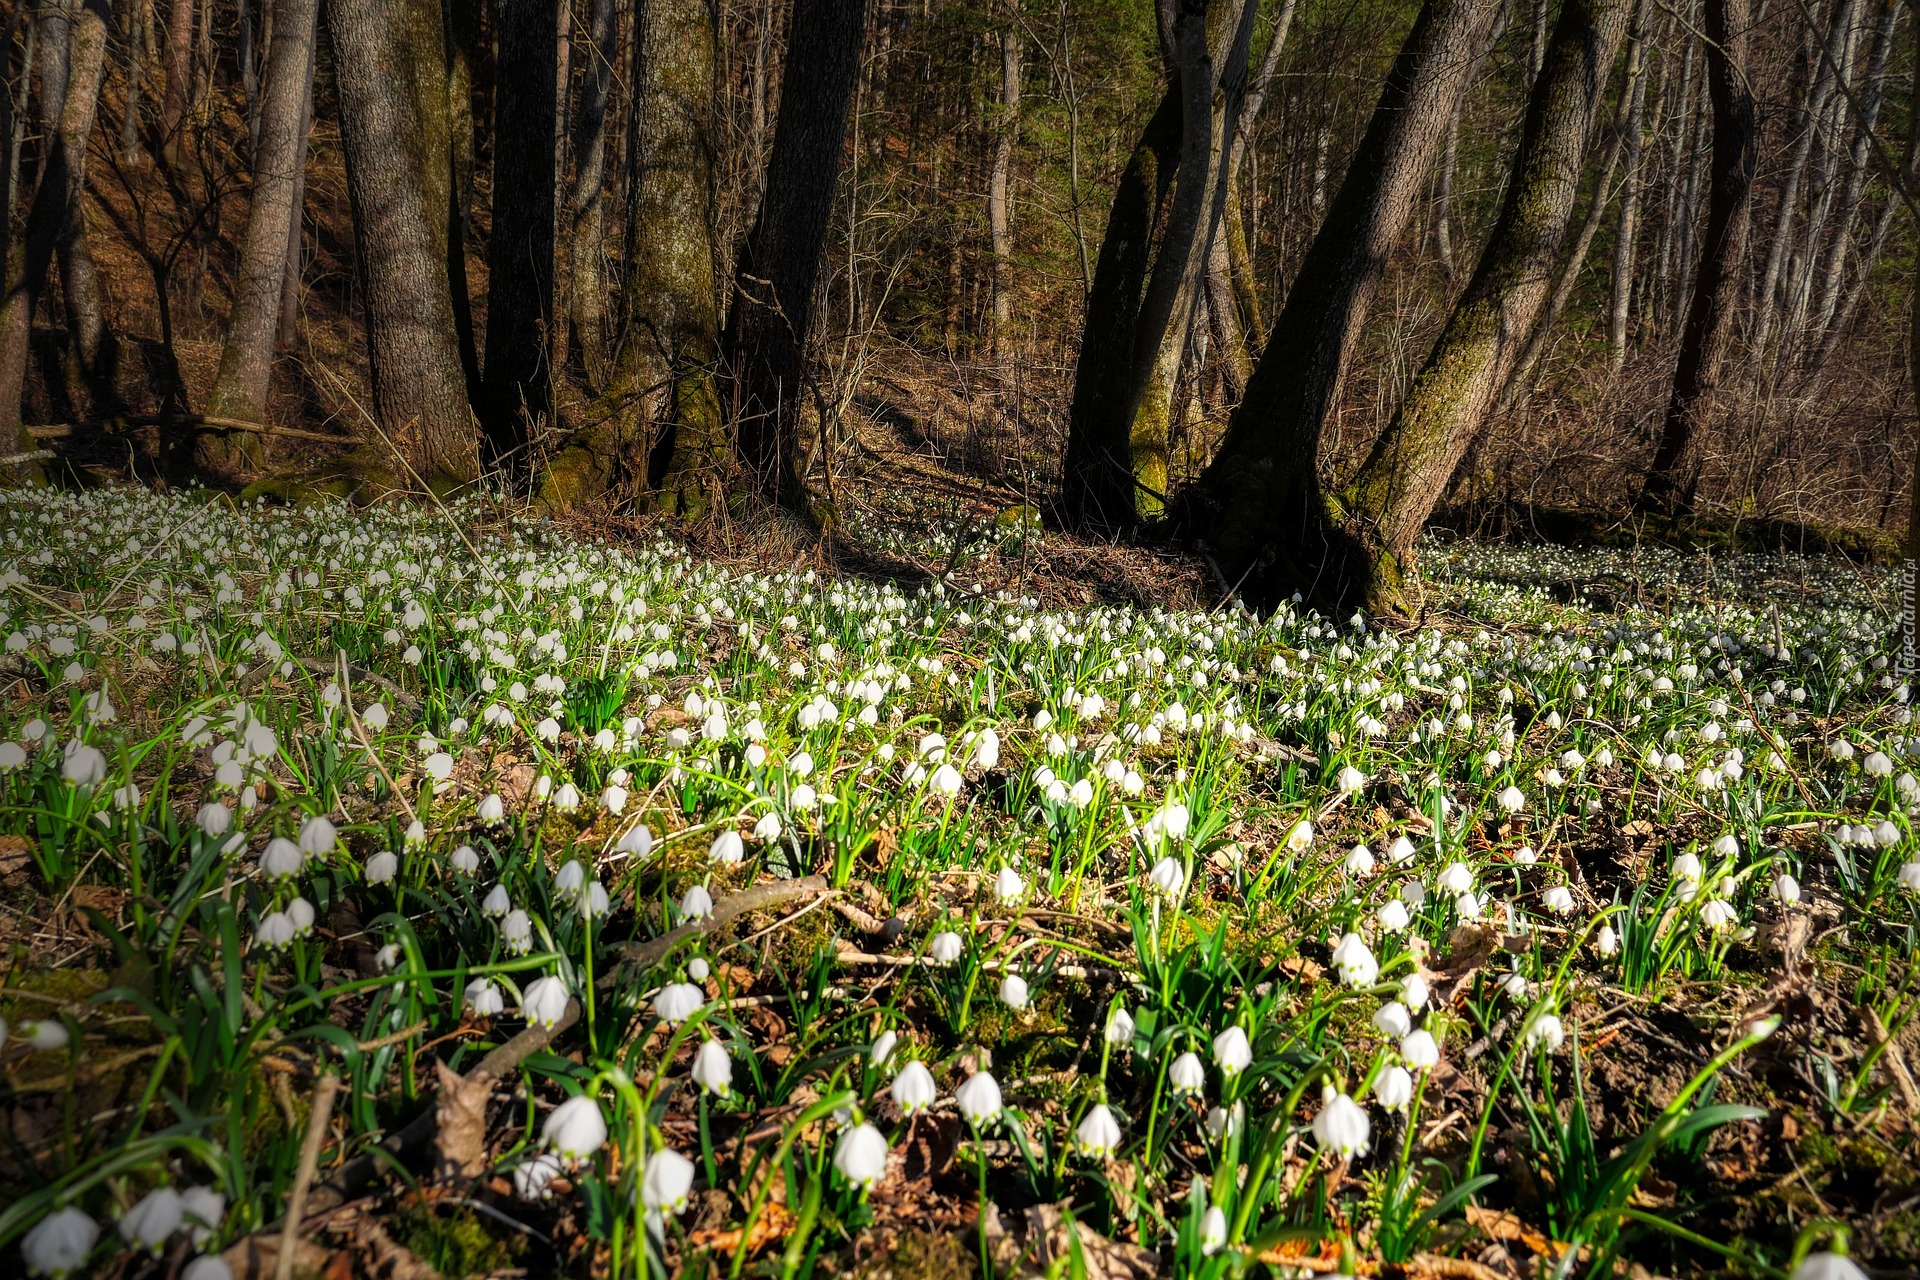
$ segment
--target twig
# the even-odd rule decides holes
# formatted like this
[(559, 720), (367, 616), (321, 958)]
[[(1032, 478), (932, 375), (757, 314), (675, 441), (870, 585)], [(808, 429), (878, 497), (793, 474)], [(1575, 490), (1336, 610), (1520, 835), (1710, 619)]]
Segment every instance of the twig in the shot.
[(289, 1196), (286, 1222), (279, 1239), (276, 1264), (276, 1280), (292, 1280), (302, 1218), (321, 1150), (328, 1133), (334, 1101), (339, 1085), (339, 1077), (325, 1072), (318, 1081), (294, 1183)]
[(300, 439), (348, 447), (360, 443), (353, 438), (242, 420), (201, 415), (135, 415), (107, 422), (78, 422), (32, 425), (23, 428), (25, 435), (36, 440), (70, 439), (92, 434), (111, 434), (111, 428), (118, 425), (171, 425), (212, 432), (238, 431), (265, 436)]
[[(794, 899), (833, 892), (824, 876), (809, 876), (793, 880), (768, 882), (729, 896), (716, 904), (711, 914), (704, 919), (687, 923), (647, 942), (622, 948), (622, 967), (645, 968), (657, 963), (683, 941), (718, 929), (742, 914), (771, 907)], [(612, 986), (617, 970), (603, 977), (597, 985), (603, 988)]]

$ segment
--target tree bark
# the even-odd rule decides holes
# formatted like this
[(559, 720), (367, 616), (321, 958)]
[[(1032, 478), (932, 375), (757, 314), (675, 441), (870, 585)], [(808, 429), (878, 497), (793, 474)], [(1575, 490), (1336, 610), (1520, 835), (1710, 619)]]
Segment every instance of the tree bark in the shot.
[(551, 509), (567, 509), (601, 493), (651, 501), (672, 513), (692, 518), (707, 512), (725, 479), (726, 437), (715, 371), (719, 320), (714, 282), (716, 207), (715, 171), (717, 112), (714, 72), (718, 41), (713, 11), (704, 0), (650, 0), (637, 11), (633, 160), (632, 258), (625, 264), (627, 333), (603, 392), (588, 412), (588, 421), (554, 460), (542, 482), (541, 503)]
[[(299, 172), (304, 168), (305, 148), (300, 126), (313, 76), (313, 55), (319, 0), (276, 0), (276, 37), (269, 53), (246, 231), (229, 323), (216, 379), (204, 409), (208, 416), (264, 423), (291, 236), (288, 230), (301, 216), (295, 199)], [(260, 437), (234, 431), (223, 436), (205, 432), (196, 438), (196, 466), (223, 475), (259, 461)]]
[(1317, 469), (1320, 442), (1389, 255), (1400, 239), (1432, 164), (1454, 104), (1466, 90), (1475, 59), (1499, 11), (1497, 0), (1427, 0), (1400, 50), (1364, 137), (1289, 290), (1288, 296), (1217, 455), (1180, 503), (1179, 524), (1210, 545), (1229, 580), (1241, 579), (1243, 596), (1258, 604), (1277, 600), (1300, 585), (1312, 588), (1332, 545)]
[(806, 383), (806, 351), (815, 283), (839, 172), (864, 34), (864, 0), (794, 0), (789, 35), (787, 61), (761, 206), (738, 263), (724, 342), (732, 379), (732, 403), (739, 455), (762, 495), (810, 518), (813, 514), (799, 466), (798, 427)]
[(1641, 58), (1640, 72), (1629, 84), (1631, 103), (1622, 129), (1623, 161), (1623, 182), (1611, 269), (1608, 317), (1609, 379), (1618, 380), (1627, 356), (1634, 274), (1639, 235), (1639, 212), (1642, 184), (1643, 124), (1647, 87), (1644, 40), (1637, 38), (1628, 56)]
[[(1532, 334), (1545, 304), (1578, 196), (1594, 119), (1600, 110), (1633, 0), (1565, 0), (1532, 93), (1500, 213), (1472, 277), (1396, 414), (1379, 437), (1348, 492), (1346, 534), (1360, 554), (1349, 563), (1352, 590), (1329, 598), (1362, 605), (1370, 612), (1400, 612), (1405, 605), (1403, 586), (1419, 536), (1504, 379)], [(1604, 205), (1606, 175), (1593, 200)]]
[(511, 178), (493, 184), (492, 231), (488, 244), (489, 287), (482, 419), (494, 464), (507, 463), (523, 470), (531, 426), (551, 414), (549, 346), (554, 273), (556, 164), (555, 143), (558, 4), (553, 0), (499, 0), (494, 9), (499, 91), (494, 95), (494, 174)]
[(1729, 347), (1751, 220), (1751, 193), (1756, 157), (1754, 103), (1748, 79), (1747, 46), (1750, 22), (1746, 0), (1706, 0), (1706, 51), (1713, 132), (1712, 171), (1707, 222), (1671, 394), (1657, 451), (1636, 503), (1638, 509), (1678, 517), (1692, 512), (1700, 475), (1699, 440)]
[(1850, 151), (1847, 181), (1840, 203), (1835, 235), (1821, 271), (1819, 297), (1812, 332), (1822, 335), (1831, 327), (1839, 305), (1855, 227), (1871, 169), (1869, 151), (1884, 99), (1888, 67), (1900, 18), (1904, 12), (1900, 0), (1887, 0), (1870, 58), (1862, 106), (1862, 117)]
[(16, 440), (16, 452), (28, 452), (33, 447), (22, 427), (22, 407), (33, 316), (42, 298), (59, 239), (79, 216), (84, 192), (84, 157), (95, 119), (105, 68), (110, 14), (106, 0), (86, 0), (71, 13), (68, 45), (63, 62), (66, 72), (60, 115), (42, 157), (39, 180), (15, 260), (6, 274), (11, 282), (0, 309), (0, 429)]
[(577, 165), (571, 201), (570, 294), (569, 304), (573, 346), (589, 389), (597, 393), (606, 383), (604, 209), (606, 117), (615, 53), (615, 0), (592, 0), (587, 25), (587, 55), (590, 60), (580, 97), (575, 150)]
[(440, 6), (432, 0), (327, 0), (340, 106), (341, 128), (362, 290), (375, 419), (406, 467), (384, 458), (395, 485), (407, 483), (409, 470), (430, 485), (471, 482), (478, 474), (476, 442), (449, 281), (449, 224), (453, 195), (449, 78)]
[(1010, 218), (1009, 186), (1014, 148), (1019, 130), (1021, 83), (1021, 34), (1011, 27), (1001, 32), (1002, 70), (1001, 117), (999, 121), (989, 187), (989, 219), (993, 256), (993, 348), (995, 361), (1004, 370), (1012, 358), (1012, 236)]

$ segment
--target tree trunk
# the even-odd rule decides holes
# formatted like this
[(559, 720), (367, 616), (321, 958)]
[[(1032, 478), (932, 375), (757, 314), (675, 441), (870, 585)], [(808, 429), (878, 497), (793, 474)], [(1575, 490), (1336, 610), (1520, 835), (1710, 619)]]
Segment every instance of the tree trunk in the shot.
[(1435, 189), (1435, 249), (1444, 279), (1451, 285), (1455, 274), (1450, 217), (1454, 178), (1457, 165), (1458, 134), (1465, 101), (1464, 95), (1449, 118)]
[(659, 506), (682, 516), (697, 517), (709, 508), (725, 471), (726, 439), (715, 371), (719, 321), (714, 283), (716, 199), (714, 70), (718, 44), (712, 11), (703, 0), (650, 0), (637, 13), (633, 158), (633, 258), (626, 264), (628, 332), (604, 391), (588, 413), (589, 422), (554, 460), (542, 484), (542, 502), (561, 510), (609, 489), (625, 499), (652, 495)]
[(146, 67), (145, 24), (140, 20), (144, 0), (137, 0), (128, 8), (125, 86), (120, 137), (120, 150), (125, 161), (130, 164), (137, 163), (141, 154), (140, 130), (141, 126), (143, 78)]
[(1855, 227), (1871, 169), (1869, 152), (1884, 98), (1888, 67), (1900, 18), (1904, 12), (1900, 0), (1887, 0), (1869, 63), (1862, 106), (1862, 118), (1850, 151), (1846, 186), (1840, 202), (1835, 235), (1821, 272), (1819, 295), (1812, 332), (1823, 335), (1831, 326), (1839, 305)]
[(449, 74), (440, 8), (433, 0), (327, 0), (341, 117), (341, 131), (361, 281), (375, 420), (399, 457), (374, 459), (392, 469), (387, 479), (400, 486), (413, 474), (430, 485), (471, 481), (478, 473), (476, 442), (449, 281), (449, 222), (453, 199)]
[(305, 179), (313, 110), (313, 71), (317, 63), (319, 47), (316, 32), (309, 53), (309, 76), (303, 94), (294, 150), (293, 187), (287, 231), (288, 239), (279, 309), (278, 346), (282, 349), (291, 348), (297, 341), (303, 282), (303, 247)]
[[(1350, 564), (1351, 591), (1328, 596), (1342, 608), (1357, 602), (1373, 613), (1404, 609), (1403, 580), (1411, 568), (1416, 541), (1543, 309), (1579, 193), (1590, 134), (1606, 90), (1633, 0), (1565, 0), (1529, 105), (1499, 215), (1472, 278), (1388, 427), (1378, 438), (1347, 494), (1347, 533), (1360, 553)], [(1606, 175), (1593, 199), (1604, 206)]]
[(1210, 543), (1230, 581), (1240, 578), (1244, 596), (1258, 604), (1277, 600), (1302, 584), (1312, 587), (1331, 542), (1317, 471), (1320, 442), (1388, 257), (1403, 233), (1420, 189), (1428, 176), (1456, 100), (1466, 91), (1472, 67), (1499, 10), (1498, 0), (1427, 0), (1400, 50), (1364, 137), (1289, 290), (1288, 297), (1216, 457), (1182, 501), (1179, 515), (1186, 530)]
[(606, 137), (605, 122), (615, 54), (615, 0), (592, 0), (587, 27), (587, 55), (590, 61), (580, 96), (575, 152), (577, 165), (571, 203), (570, 312), (572, 343), (589, 389), (597, 393), (606, 383), (604, 208)]
[(1707, 221), (1672, 390), (1657, 451), (1636, 504), (1639, 510), (1678, 516), (1692, 512), (1700, 474), (1699, 439), (1729, 346), (1751, 219), (1751, 193), (1756, 153), (1754, 103), (1748, 79), (1747, 33), (1751, 25), (1746, 0), (1706, 0), (1706, 51), (1713, 126), (1712, 173)]
[[(84, 159), (95, 118), (106, 61), (109, 17), (107, 0), (86, 0), (71, 13), (68, 47), (62, 63), (67, 72), (60, 115), (43, 153), (38, 184), (15, 261), (6, 274), (11, 282), (0, 309), (0, 429), (15, 440), (21, 452), (33, 447), (22, 429), (22, 403), (29, 356), (33, 316), (44, 293), (49, 270), (64, 230), (78, 219), (84, 192)], [(42, 47), (43, 59), (51, 51)]]
[[(1168, 92), (1148, 131), (1178, 128), (1178, 151), (1163, 157), (1145, 137), (1134, 162), (1150, 159), (1156, 173), (1154, 202), (1141, 237), (1130, 230), (1144, 209), (1121, 207), (1145, 192), (1122, 190), (1109, 221), (1083, 334), (1067, 460), (1067, 505), (1083, 524), (1124, 526), (1162, 514), (1168, 488), (1168, 442), (1175, 387), (1227, 194), (1227, 164), (1245, 95), (1247, 59), (1256, 4), (1244, 1), (1161, 13), (1176, 59)], [(1105, 315), (1102, 276), (1127, 290), (1114, 299), (1115, 314)], [(1095, 327), (1109, 330), (1115, 345), (1094, 339)], [(1116, 270), (1107, 273), (1111, 246)]]
[(1259, 69), (1250, 83), (1234, 134), (1226, 172), (1226, 199), (1219, 227), (1214, 236), (1208, 259), (1207, 294), (1216, 346), (1221, 358), (1230, 403), (1237, 403), (1252, 372), (1262, 338), (1262, 322), (1242, 204), (1240, 175), (1249, 144), (1285, 46), (1297, 0), (1283, 0)]
[[(434, 214), (443, 233), (445, 268), (469, 405), (479, 406), (486, 403), (468, 282), (466, 255), (475, 177), (474, 64), (479, 54), (482, 3), (478, 0), (446, 0), (441, 7), (441, 42), (438, 46), (443, 80), (433, 88), (439, 105), (423, 98), (423, 107), (435, 122), (435, 143), (443, 157), (434, 172), (447, 175), (436, 190), (445, 189), (445, 206)], [(424, 0), (388, 0), (397, 4), (414, 4)]]
[[(291, 226), (301, 217), (295, 196), (306, 152), (299, 128), (313, 77), (313, 53), (319, 0), (276, 0), (276, 38), (269, 53), (247, 224), (226, 339), (216, 379), (205, 406), (208, 416), (264, 422), (285, 281)], [(205, 433), (196, 438), (196, 466), (222, 475), (260, 460), (260, 436), (236, 432), (223, 437)]]
[(1623, 370), (1627, 354), (1635, 262), (1639, 236), (1639, 210), (1642, 185), (1643, 122), (1647, 89), (1644, 40), (1637, 38), (1629, 53), (1630, 60), (1637, 56), (1641, 59), (1640, 74), (1629, 83), (1631, 102), (1622, 133), (1624, 174), (1614, 249), (1611, 266), (1608, 316), (1609, 378), (1616, 381)]
[(1001, 33), (1002, 65), (1002, 109), (989, 185), (989, 218), (993, 255), (993, 347), (995, 362), (1004, 370), (1012, 359), (1012, 238), (1008, 189), (1014, 149), (1019, 130), (1021, 82), (1021, 35), (1010, 27)]
[(531, 426), (546, 419), (551, 410), (549, 351), (554, 272), (556, 164), (555, 143), (558, 4), (553, 0), (499, 0), (494, 9), (499, 88), (494, 97), (494, 172), (512, 179), (493, 184), (492, 231), (488, 244), (489, 285), (482, 420), (494, 462), (523, 470)]
[(763, 495), (811, 518), (812, 514), (799, 464), (798, 427), (806, 386), (806, 350), (815, 282), (836, 187), (864, 33), (864, 0), (794, 0), (786, 66), (795, 73), (783, 75), (774, 137), (760, 209), (739, 259), (724, 343), (732, 379), (732, 404), (740, 457)]
[(172, 0), (168, 16), (165, 73), (166, 82), (162, 116), (163, 154), (170, 164), (178, 161), (184, 139), (192, 74), (192, 52), (194, 33), (194, 0)]

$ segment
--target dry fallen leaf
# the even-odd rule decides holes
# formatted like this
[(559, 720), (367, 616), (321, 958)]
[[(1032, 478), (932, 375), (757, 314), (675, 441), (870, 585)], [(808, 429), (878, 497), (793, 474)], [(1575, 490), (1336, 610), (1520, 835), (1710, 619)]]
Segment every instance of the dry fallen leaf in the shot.
[(1467, 1221), (1489, 1238), (1504, 1243), (1519, 1243), (1534, 1254), (1557, 1258), (1566, 1251), (1566, 1245), (1552, 1241), (1544, 1234), (1528, 1226), (1516, 1215), (1509, 1211), (1496, 1211), (1470, 1204), (1464, 1209)]
[(492, 1075), (481, 1073), (469, 1080), (440, 1063), (435, 1063), (441, 1090), (436, 1104), (435, 1175), (442, 1181), (452, 1181), (476, 1178), (485, 1172), (488, 1163), (486, 1153), (487, 1111), (494, 1084)]
[[(760, 1217), (754, 1222), (751, 1234), (746, 1237), (747, 1252), (751, 1256), (772, 1241), (783, 1237), (790, 1231), (797, 1220), (794, 1214), (779, 1202), (771, 1200), (763, 1206)], [(736, 1228), (725, 1230), (696, 1230), (689, 1235), (689, 1242), (696, 1247), (731, 1253), (740, 1250), (744, 1228)]]

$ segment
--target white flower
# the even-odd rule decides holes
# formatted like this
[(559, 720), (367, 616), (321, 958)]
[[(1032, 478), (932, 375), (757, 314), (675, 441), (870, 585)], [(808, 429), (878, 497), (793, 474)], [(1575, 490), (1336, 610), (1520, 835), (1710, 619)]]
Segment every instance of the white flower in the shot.
[(1378, 961), (1357, 933), (1347, 933), (1333, 950), (1331, 959), (1343, 982), (1352, 987), (1370, 986), (1378, 976)]
[(996, 898), (1004, 905), (1015, 905), (1026, 893), (1026, 884), (1022, 877), (1010, 867), (1002, 867), (997, 876), (994, 890)]
[(463, 844), (457, 847), (450, 856), (450, 864), (459, 872), (470, 875), (476, 873), (480, 867), (480, 859), (478, 854), (471, 846)]
[(1920, 893), (1920, 861), (1909, 861), (1902, 865), (1897, 874), (1897, 881), (1900, 886), (1913, 892)]
[(1097, 1158), (1109, 1157), (1117, 1151), (1123, 1136), (1119, 1125), (1107, 1105), (1101, 1103), (1090, 1109), (1077, 1127), (1076, 1132), (1077, 1145), (1083, 1154)]
[(1396, 1000), (1382, 1005), (1373, 1016), (1372, 1023), (1388, 1039), (1399, 1040), (1410, 1034), (1412, 1027), (1411, 1016), (1406, 1006)]
[(589, 1157), (605, 1143), (608, 1133), (604, 1117), (597, 1101), (584, 1095), (576, 1095), (563, 1102), (549, 1115), (542, 1129), (542, 1144), (568, 1163), (576, 1163)]
[(934, 963), (944, 966), (950, 965), (958, 961), (963, 951), (963, 941), (958, 933), (951, 931), (941, 931), (931, 937), (928, 944), (928, 955)]
[(465, 989), (465, 1003), (477, 1018), (488, 1018), (504, 1011), (504, 998), (498, 985), (486, 978), (477, 978), (470, 982)]
[(1228, 1223), (1223, 1209), (1217, 1205), (1211, 1205), (1203, 1215), (1200, 1231), (1201, 1250), (1204, 1256), (1213, 1256), (1226, 1244)]
[(1575, 909), (1575, 903), (1570, 888), (1565, 885), (1556, 885), (1549, 888), (1544, 895), (1544, 905), (1555, 914), (1563, 916), (1570, 915)]
[(1311, 846), (1315, 834), (1311, 821), (1303, 819), (1295, 824), (1290, 830), (1285, 842), (1286, 848), (1292, 852), (1302, 852)]
[(876, 1067), (883, 1066), (892, 1055), (898, 1041), (898, 1034), (891, 1030), (885, 1030), (871, 1043), (869, 1050), (869, 1062)]
[(226, 1209), (226, 1196), (211, 1186), (191, 1187), (181, 1193), (184, 1220), (189, 1229), (190, 1238), (196, 1247), (203, 1247), (223, 1223)]
[(696, 884), (690, 887), (679, 903), (679, 910), (683, 918), (688, 921), (704, 919), (712, 914), (714, 904), (709, 891), (702, 885)]
[(1405, 929), (1410, 921), (1410, 915), (1404, 903), (1398, 897), (1387, 901), (1376, 913), (1376, 919), (1382, 929), (1390, 933), (1398, 932)]
[(1404, 1067), (1391, 1066), (1383, 1072), (1374, 1085), (1374, 1093), (1383, 1108), (1389, 1111), (1404, 1110), (1411, 1102), (1414, 1090), (1412, 1077)]
[(1432, 1033), (1425, 1029), (1416, 1029), (1402, 1039), (1399, 1048), (1399, 1056), (1413, 1070), (1427, 1070), (1438, 1064), (1440, 1057), (1439, 1047)]
[(306, 937), (312, 932), (316, 917), (315, 908), (304, 897), (296, 897), (287, 904), (286, 913), (297, 937)]
[(21, 1253), (29, 1274), (37, 1276), (64, 1277), (76, 1271), (84, 1264), (98, 1240), (100, 1232), (98, 1224), (82, 1210), (69, 1206), (44, 1217), (22, 1240)]
[(662, 1148), (649, 1155), (643, 1174), (641, 1196), (644, 1208), (656, 1212), (682, 1213), (687, 1206), (696, 1168), (692, 1160), (669, 1148)]
[(261, 856), (259, 864), (261, 872), (270, 878), (283, 879), (297, 875), (305, 865), (305, 857), (296, 845), (283, 837), (276, 837), (268, 843)]
[(1364, 789), (1368, 782), (1367, 776), (1353, 766), (1349, 765), (1342, 768), (1337, 775), (1336, 784), (1340, 795), (1356, 793)]
[(896, 1076), (892, 1083), (890, 1093), (894, 1102), (906, 1116), (911, 1116), (930, 1107), (937, 1097), (937, 1090), (934, 1079), (924, 1063), (914, 1060), (907, 1063)]
[(515, 908), (507, 913), (502, 921), (501, 928), (503, 941), (509, 952), (518, 955), (525, 955), (532, 949), (533, 937), (530, 917), (523, 909)]
[(1001, 1091), (992, 1074), (984, 1070), (974, 1073), (956, 1089), (955, 1098), (963, 1117), (976, 1127), (984, 1126), (997, 1120), (1004, 1106)]
[(1344, 860), (1343, 867), (1347, 873), (1356, 877), (1365, 877), (1371, 875), (1375, 868), (1375, 859), (1370, 849), (1366, 845), (1362, 844), (1354, 847)]
[(1603, 924), (1597, 934), (1595, 941), (1596, 950), (1603, 957), (1610, 957), (1618, 953), (1619, 941), (1617, 931), (1609, 924)]
[(1364, 1110), (1344, 1093), (1337, 1093), (1325, 1103), (1312, 1122), (1312, 1131), (1320, 1147), (1346, 1159), (1366, 1152), (1369, 1144), (1370, 1122)]
[(1509, 785), (1500, 792), (1496, 798), (1500, 808), (1506, 812), (1513, 813), (1517, 812), (1523, 808), (1526, 802), (1526, 798), (1524, 794), (1517, 786)]
[(130, 1245), (148, 1248), (157, 1256), (164, 1244), (182, 1225), (184, 1209), (181, 1197), (172, 1187), (161, 1187), (150, 1192), (127, 1211), (119, 1220), (118, 1231)]
[(332, 851), (337, 843), (338, 833), (334, 823), (324, 816), (313, 816), (303, 820), (298, 839), (298, 848), (304, 854), (313, 858), (323, 857)]
[(1776, 879), (1771, 888), (1771, 894), (1775, 900), (1785, 905), (1797, 904), (1801, 899), (1801, 891), (1797, 880), (1789, 873), (1782, 872)]
[(555, 809), (564, 813), (577, 811), (581, 802), (580, 793), (572, 781), (567, 781), (557, 788), (552, 795), (551, 802)]
[(711, 1093), (723, 1098), (729, 1096), (732, 1076), (732, 1060), (726, 1048), (718, 1040), (708, 1039), (703, 1042), (695, 1057), (690, 1074), (693, 1080), (703, 1093)]
[(512, 909), (511, 900), (503, 884), (496, 883), (489, 892), (482, 902), (482, 914), (498, 919), (505, 916)]
[(710, 857), (712, 861), (727, 864), (737, 864), (744, 858), (744, 842), (738, 831), (729, 828), (720, 832), (713, 841), (710, 847)]
[(1415, 857), (1416, 849), (1413, 843), (1405, 834), (1397, 836), (1388, 847), (1388, 856), (1395, 865), (1401, 865)]
[(664, 986), (656, 995), (653, 1002), (653, 1012), (670, 1026), (677, 1026), (705, 1006), (705, 994), (699, 987), (689, 983), (675, 983)]
[(1847, 1256), (1830, 1252), (1823, 1252), (1809, 1255), (1792, 1270), (1789, 1280), (1868, 1280), (1867, 1274)]
[(1564, 1043), (1565, 1035), (1564, 1026), (1558, 1017), (1549, 1013), (1542, 1013), (1529, 1022), (1525, 1030), (1525, 1040), (1529, 1047), (1545, 1046), (1549, 1052), (1558, 1051)]
[(295, 937), (295, 929), (292, 919), (283, 911), (273, 911), (261, 917), (254, 938), (256, 944), (269, 949), (278, 950), (291, 944)]
[(1021, 975), (1009, 972), (1003, 980), (999, 992), (1001, 1001), (1013, 1010), (1021, 1010), (1027, 1008), (1030, 1002), (1028, 985)]
[(861, 1123), (844, 1131), (837, 1142), (833, 1158), (834, 1167), (846, 1180), (869, 1191), (885, 1173), (888, 1149), (885, 1137), (870, 1124)]
[(623, 812), (629, 798), (629, 794), (626, 788), (616, 785), (610, 785), (603, 790), (601, 798), (601, 805), (609, 813), (618, 815)]
[(963, 781), (962, 775), (949, 763), (942, 763), (932, 774), (928, 781), (928, 788), (935, 793), (948, 796), (957, 795), (961, 789)]
[(1177, 900), (1184, 890), (1186, 879), (1185, 869), (1177, 858), (1168, 855), (1156, 862), (1149, 874), (1149, 879), (1153, 887), (1161, 896), (1170, 901)]
[[(381, 851), (368, 858), (364, 870), (364, 879), (369, 886), (390, 882), (398, 872), (399, 863), (397, 855), (390, 851)], [(275, 874), (267, 865), (267, 857), (263, 855), (262, 866), (270, 874)], [(271, 843), (268, 849), (269, 855), (274, 851)], [(279, 874), (291, 874), (283, 872)]]
[(1169, 1067), (1168, 1080), (1177, 1096), (1197, 1096), (1205, 1091), (1205, 1069), (1197, 1055), (1190, 1051), (1181, 1053)]
[(107, 767), (105, 756), (97, 749), (76, 739), (68, 743), (65, 749), (62, 767), (62, 779), (71, 786), (88, 788), (96, 786), (105, 778)]
[(1739, 919), (1737, 911), (1726, 901), (1719, 899), (1711, 899), (1701, 907), (1701, 922), (1715, 932), (1723, 932), (1737, 925)]
[(233, 812), (224, 805), (219, 803), (209, 802), (201, 806), (196, 815), (196, 825), (205, 836), (216, 838), (227, 833), (233, 827)]
[(1455, 895), (1463, 894), (1472, 889), (1474, 882), (1472, 871), (1465, 863), (1456, 861), (1448, 865), (1442, 872), (1438, 881), (1440, 888)]
[(1128, 1047), (1132, 1045), (1135, 1033), (1135, 1022), (1124, 1007), (1116, 1006), (1111, 1010), (1104, 1027), (1104, 1036), (1106, 1044), (1112, 1047)]
[(522, 1017), (530, 1024), (552, 1028), (565, 1016), (570, 994), (564, 981), (554, 975), (537, 979), (528, 985), (522, 993), (521, 1006)]
[(621, 835), (615, 846), (616, 850), (633, 856), (639, 859), (644, 859), (650, 856), (654, 842), (650, 828), (643, 824), (637, 824)]
[(1234, 1024), (1214, 1038), (1212, 1046), (1214, 1062), (1225, 1078), (1231, 1079), (1246, 1069), (1252, 1060), (1252, 1051), (1249, 1039), (1243, 1028)]
[(1400, 1000), (1411, 1011), (1417, 1012), (1426, 1006), (1430, 994), (1428, 984), (1419, 973), (1415, 971), (1402, 980)]
[(582, 863), (576, 859), (571, 859), (564, 863), (554, 877), (554, 892), (564, 899), (577, 900), (586, 882), (586, 871)]
[(482, 799), (478, 807), (477, 816), (480, 822), (489, 826), (496, 825), (504, 821), (505, 813), (503, 799), (497, 794), (490, 794)]
[(514, 1168), (512, 1178), (515, 1193), (521, 1200), (542, 1201), (550, 1199), (552, 1194), (550, 1184), (563, 1168), (559, 1158), (551, 1154), (543, 1153)]

